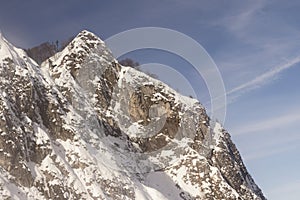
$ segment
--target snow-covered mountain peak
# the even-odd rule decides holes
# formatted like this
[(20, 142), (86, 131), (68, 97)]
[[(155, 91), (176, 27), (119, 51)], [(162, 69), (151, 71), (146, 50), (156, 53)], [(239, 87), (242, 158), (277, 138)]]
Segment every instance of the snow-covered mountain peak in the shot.
[(6, 40), (2, 34), (0, 34), (0, 59), (2, 60), (6, 58), (8, 58), (13, 59), (13, 58), (18, 56), (18, 52), (19, 53), (23, 50), (18, 49), (11, 44)]
[(3, 41), (2, 42), (3, 38), (3, 37), (1, 29), (0, 32), (0, 45)]
[(89, 53), (94, 49), (95, 49), (99, 46), (104, 46), (104, 42), (98, 37), (94, 34), (88, 31), (84, 30), (80, 32), (67, 47), (67, 49), (71, 52), (81, 53)]
[(80, 39), (85, 41), (89, 43), (97, 42), (104, 43), (98, 36), (91, 32), (87, 30), (82, 30), (75, 38), (75, 40)]
[(27, 62), (31, 63), (32, 65), (37, 66), (37, 64), (31, 58), (27, 56), (26, 52), (22, 49), (16, 47), (6, 40), (6, 38), (2, 35), (4, 34), (0, 34), (0, 66), (3, 64), (9, 64), (13, 66), (17, 66), (23, 68), (27, 66)]
[(99, 37), (92, 33), (86, 30), (83, 30), (74, 38), (62, 52), (62, 53), (57, 55), (64, 56), (66, 55), (64, 54), (70, 54), (74, 53), (79, 55), (76, 56), (81, 57), (83, 57), (91, 53), (95, 53), (99, 55), (106, 55), (111, 54), (110, 50), (106, 47), (104, 43)]
[(213, 199), (246, 199), (265, 200), (264, 196), (247, 171), (238, 152), (229, 135), (218, 122), (214, 127), (210, 127), (210, 120), (201, 104), (194, 100), (180, 95), (166, 85), (132, 68), (121, 66), (113, 57), (110, 51), (98, 37), (87, 31), (82, 31), (64, 50), (51, 57), (39, 67), (4, 39), (0, 42), (4, 57), (12, 56), (10, 63), (0, 62), (0, 131), (0, 196), (4, 198), (25, 199), (132, 199), (143, 200), (147, 199), (178, 200)]
[[(106, 65), (113, 62), (117, 63), (116, 59), (113, 56), (110, 50), (107, 48), (102, 40), (94, 34), (88, 31), (84, 30), (79, 33), (61, 52), (59, 52), (42, 63), (41, 66), (49, 69), (56, 78), (61, 74), (71, 73), (71, 75), (75, 78), (77, 73), (82, 69), (83, 63), (88, 62), (100, 62), (97, 66), (101, 68)], [(88, 67), (92, 70), (93, 70), (93, 67)], [(88, 68), (83, 70), (89, 70)]]
[(0, 45), (3, 41), (2, 36), (3, 38), (2, 34), (2, 31), (0, 29)]

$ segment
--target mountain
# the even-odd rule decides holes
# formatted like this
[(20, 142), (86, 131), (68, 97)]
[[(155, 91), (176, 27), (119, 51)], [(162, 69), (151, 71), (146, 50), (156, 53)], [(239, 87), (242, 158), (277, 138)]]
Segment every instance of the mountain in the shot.
[(264, 196), (247, 171), (239, 153), (226, 130), (217, 122), (211, 122), (203, 107), (197, 100), (182, 96), (162, 82), (132, 68), (120, 65), (101, 39), (87, 31), (81, 31), (67, 47), (38, 66), (24, 51), (15, 47), (0, 35), (0, 187), (0, 196), (4, 199), (135, 199), (167, 199), (178, 200), (205, 199), (250, 199), (265, 200)]
[(27, 49), (25, 51), (29, 57), (33, 58), (38, 64), (40, 64), (48, 58), (52, 56), (56, 53), (57, 53), (57, 47), (53, 42), (52, 44), (48, 42), (45, 42), (35, 47)]

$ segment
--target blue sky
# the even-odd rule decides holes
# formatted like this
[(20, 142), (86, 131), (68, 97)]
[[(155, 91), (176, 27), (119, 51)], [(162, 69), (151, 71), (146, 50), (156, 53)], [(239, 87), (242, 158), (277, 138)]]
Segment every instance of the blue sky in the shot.
[[(300, 163), (300, 92), (298, 88), (300, 84), (300, 1), (260, 0), (237, 1), (211, 0), (204, 1), (194, 0), (185, 1), (175, 0), (145, 1), (141, 0), (123, 1), (81, 1), (77, 0), (69, 1), (39, 1), (35, 0), (23, 1), (1, 1), (0, 12), (0, 28), (5, 37), (15, 45), (26, 48), (36, 45), (45, 41), (63, 40), (77, 33), (83, 29), (88, 29), (104, 39), (120, 32), (133, 28), (148, 26), (164, 27), (179, 31), (193, 38), (203, 46), (216, 63), (222, 75), (226, 87), (228, 102), (225, 126), (231, 134), (233, 139), (241, 153), (249, 170), (267, 197), (274, 200), (288, 199), (293, 200), (300, 199), (300, 175), (299, 171)], [(188, 79), (196, 92), (200, 101), (209, 108), (209, 96), (204, 82), (199, 76), (195, 76), (188, 63), (174, 55), (165, 52), (150, 50), (145, 50), (140, 52), (134, 52), (129, 55), (141, 63), (159, 63), (170, 66), (179, 71)], [(182, 92), (186, 92), (184, 84), (172, 84)], [(162, 79), (165, 73), (160, 70), (154, 70)], [(176, 78), (169, 76), (169, 82), (176, 82)]]

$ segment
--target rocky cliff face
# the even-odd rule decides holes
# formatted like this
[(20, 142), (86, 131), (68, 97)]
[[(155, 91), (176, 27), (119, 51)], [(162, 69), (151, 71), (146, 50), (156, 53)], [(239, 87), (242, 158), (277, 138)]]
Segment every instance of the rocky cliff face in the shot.
[(262, 193), (246, 170), (239, 153), (226, 131), (217, 123), (211, 123), (201, 104), (193, 99), (182, 96), (164, 84), (132, 68), (119, 65), (105, 45), (98, 37), (84, 30), (61, 52), (50, 58), (39, 66), (21, 50), (14, 47), (0, 35), (0, 196), (4, 199), (153, 199), (170, 199), (174, 200), (203, 199), (265, 199)]

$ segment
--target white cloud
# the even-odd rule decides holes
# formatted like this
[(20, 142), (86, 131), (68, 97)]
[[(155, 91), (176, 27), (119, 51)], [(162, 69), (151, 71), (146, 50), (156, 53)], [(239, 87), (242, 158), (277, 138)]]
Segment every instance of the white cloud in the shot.
[[(227, 86), (231, 89), (227, 93), (229, 96), (229, 103), (237, 99), (243, 93), (262, 86), (275, 78), (282, 71), (291, 67), (300, 62), (299, 49), (299, 28), (292, 25), (283, 20), (281, 12), (270, 11), (270, 8), (277, 6), (276, 2), (271, 3), (263, 0), (259, 1), (253, 1), (240, 5), (234, 10), (225, 13), (223, 18), (217, 19), (214, 25), (221, 27), (233, 36), (235, 41), (240, 45), (235, 47), (228, 45), (229, 51), (223, 51), (218, 54), (216, 60), (222, 68), (222, 72), (226, 75), (224, 78)], [(284, 63), (277, 67), (278, 63)], [(292, 58), (287, 61), (286, 58)], [(244, 80), (250, 80), (245, 83)], [(233, 80), (232, 76), (236, 77)]]
[(248, 155), (243, 156), (243, 160), (246, 161), (253, 161), (259, 159), (265, 158), (267, 157), (274, 156), (274, 155), (286, 152), (294, 150), (298, 148), (298, 145), (287, 145), (289, 146), (285, 146), (278, 148), (266, 149), (263, 151), (259, 151), (253, 152), (250, 154), (246, 154)]
[(296, 180), (298, 181), (292, 181), (287, 184), (284, 182), (280, 185), (273, 188), (268, 191), (266, 191), (269, 196), (267, 196), (271, 199), (285, 199), (294, 200), (298, 200), (300, 195), (300, 189), (299, 191), (300, 185), (300, 180)]
[(289, 68), (293, 67), (300, 62), (300, 56), (297, 56), (297, 57), (289, 61), (282, 65), (275, 67), (267, 72), (264, 73), (247, 82), (232, 89), (228, 92), (227, 91), (227, 95), (230, 95), (237, 92), (243, 92), (259, 87), (263, 85), (274, 78), (277, 75), (281, 72)]
[(251, 4), (247, 5), (245, 9), (242, 9), (242, 11), (235, 15), (230, 16), (224, 19), (223, 23), (225, 22), (227, 28), (231, 31), (239, 36), (245, 36), (243, 35), (248, 33), (244, 31), (249, 27), (249, 24), (257, 19), (257, 14), (265, 5), (265, 1), (261, 0), (258, 1), (251, 1)]
[[(288, 61), (287, 62), (272, 69), (266, 72), (261, 74), (253, 79), (238, 86), (237, 86), (230, 90), (226, 92), (227, 98), (227, 106), (230, 104), (235, 102), (241, 95), (254, 89), (257, 89), (274, 80), (276, 76), (277, 76), (283, 71), (295, 66), (300, 63), (300, 56), (298, 56), (293, 59)], [(206, 102), (202, 105), (205, 105), (207, 108), (210, 102)], [(220, 106), (216, 108), (216, 110), (220, 110), (224, 108)], [(253, 128), (248, 130), (252, 130), (254, 127)]]
[(234, 129), (232, 132), (236, 134), (233, 135), (240, 135), (252, 133), (257, 133), (262, 131), (273, 130), (277, 128), (284, 127), (290, 125), (294, 123), (298, 123), (300, 120), (300, 113), (298, 109), (298, 112), (289, 113), (284, 115), (278, 116), (268, 119), (262, 121), (254, 122), (251, 124), (244, 126), (239, 127)]

